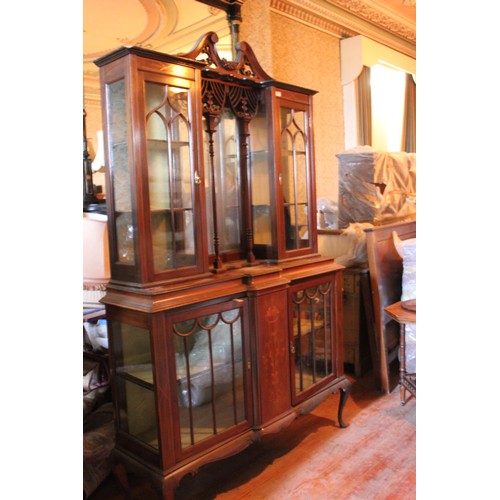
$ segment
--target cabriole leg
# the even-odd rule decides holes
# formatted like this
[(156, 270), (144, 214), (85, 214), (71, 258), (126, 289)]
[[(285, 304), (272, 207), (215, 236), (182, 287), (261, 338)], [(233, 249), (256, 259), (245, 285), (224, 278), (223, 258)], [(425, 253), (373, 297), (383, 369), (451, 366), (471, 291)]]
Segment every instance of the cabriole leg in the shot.
[(348, 397), (351, 391), (351, 386), (350, 382), (347, 383), (345, 387), (341, 387), (340, 390), (340, 398), (338, 410), (338, 421), (340, 428), (345, 428), (349, 425), (343, 421), (342, 416), (344, 407)]

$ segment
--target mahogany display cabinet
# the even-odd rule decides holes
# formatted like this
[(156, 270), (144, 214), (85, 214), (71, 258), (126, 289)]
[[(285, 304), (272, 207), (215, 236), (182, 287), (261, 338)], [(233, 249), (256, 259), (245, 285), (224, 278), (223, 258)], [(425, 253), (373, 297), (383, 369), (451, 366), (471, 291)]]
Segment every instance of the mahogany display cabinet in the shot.
[(202, 37), (191, 53), (173, 56), (136, 47), (121, 48), (95, 61), (100, 69), (105, 149), (111, 276), (104, 299), (108, 321), (111, 374), (117, 426), (116, 455), (118, 462), (148, 474), (162, 490), (164, 498), (172, 498), (180, 479), (207, 463), (235, 454), (267, 434), (281, 430), (302, 413), (310, 411), (332, 393), (340, 392), (337, 422), (343, 428), (342, 412), (352, 385), (343, 372), (342, 303), (342, 267), (317, 253), (317, 242), (312, 120), (312, 97), (315, 91), (276, 81), (263, 72), (248, 43), (239, 43), (237, 62), (221, 60), (216, 49), (217, 36), (212, 32)]

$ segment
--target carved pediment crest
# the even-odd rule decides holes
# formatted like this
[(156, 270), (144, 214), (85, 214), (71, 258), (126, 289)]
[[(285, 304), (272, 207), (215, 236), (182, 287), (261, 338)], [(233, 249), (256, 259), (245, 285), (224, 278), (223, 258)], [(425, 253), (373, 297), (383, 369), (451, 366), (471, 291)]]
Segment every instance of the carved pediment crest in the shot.
[(238, 56), (237, 61), (228, 61), (224, 58), (220, 57), (217, 51), (216, 44), (218, 40), (218, 35), (214, 32), (208, 32), (199, 39), (194, 49), (187, 53), (179, 54), (179, 56), (190, 59), (194, 59), (206, 63), (206, 70), (211, 70), (221, 75), (234, 77), (240, 79), (249, 79), (257, 82), (273, 80), (262, 68), (249, 44), (245, 42), (241, 42), (236, 45)]

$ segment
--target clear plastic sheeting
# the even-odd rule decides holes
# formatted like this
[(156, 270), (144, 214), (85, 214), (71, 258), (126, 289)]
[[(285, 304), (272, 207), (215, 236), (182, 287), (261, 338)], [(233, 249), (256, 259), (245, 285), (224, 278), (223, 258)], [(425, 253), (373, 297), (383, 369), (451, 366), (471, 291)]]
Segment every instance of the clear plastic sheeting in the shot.
[(343, 228), (354, 222), (368, 222), (376, 225), (414, 218), (416, 214), (416, 153), (378, 151), (369, 146), (359, 146), (336, 155), (339, 161), (339, 190), (338, 227)]
[[(417, 247), (416, 238), (401, 240), (395, 230), (392, 234), (395, 247), (398, 253), (403, 260), (402, 289), (401, 301), (416, 299), (416, 259)], [(416, 373), (416, 324), (409, 324), (405, 326), (405, 334), (406, 348), (405, 352), (406, 366), (407, 373)]]
[(320, 229), (338, 229), (338, 203), (332, 199), (326, 198), (319, 198), (317, 201), (317, 227)]
[(368, 259), (367, 250), (365, 229), (373, 227), (373, 224), (367, 223), (353, 223), (343, 230), (339, 237), (346, 243), (343, 247), (344, 253), (335, 257), (335, 263), (348, 267), (361, 266), (368, 263)]
[(406, 345), (405, 350), (405, 355), (406, 371), (409, 373), (416, 373), (416, 324), (405, 325), (405, 341)]
[(402, 293), (401, 300), (404, 301), (417, 298), (416, 297), (416, 238), (413, 238), (405, 240), (400, 239), (396, 231), (393, 231), (393, 239), (395, 247), (403, 261), (402, 288)]

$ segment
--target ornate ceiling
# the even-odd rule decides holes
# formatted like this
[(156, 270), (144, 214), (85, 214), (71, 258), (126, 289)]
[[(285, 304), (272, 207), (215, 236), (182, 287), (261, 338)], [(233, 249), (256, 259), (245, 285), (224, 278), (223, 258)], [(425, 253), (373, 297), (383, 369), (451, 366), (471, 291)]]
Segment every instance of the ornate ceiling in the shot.
[[(84, 92), (87, 97), (98, 93), (98, 77), (97, 68), (92, 61), (96, 58), (124, 45), (136, 45), (168, 53), (188, 52), (200, 36), (208, 31), (217, 31), (219, 38), (218, 48), (223, 56), (225, 50), (231, 59), (231, 47), (228, 22), (224, 11), (195, 0), (83, 0), (83, 46)], [(266, 0), (271, 10), (341, 38), (362, 34), (414, 58), (416, 51), (416, 0)], [(247, 0), (238, 0), (241, 5)]]
[(295, 19), (342, 38), (358, 35), (363, 35), (412, 57), (416, 58), (416, 0), (270, 0), (270, 6), (272, 10)]
[(183, 50), (185, 43), (191, 49), (198, 34), (215, 24), (215, 32), (226, 27), (225, 15), (223, 11), (210, 7), (195, 0), (83, 0), (84, 11), (83, 24), (83, 38), (84, 62), (89, 62), (123, 45), (136, 45), (165, 52)]

